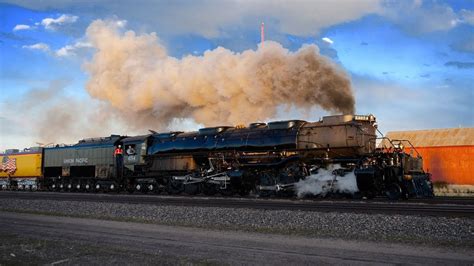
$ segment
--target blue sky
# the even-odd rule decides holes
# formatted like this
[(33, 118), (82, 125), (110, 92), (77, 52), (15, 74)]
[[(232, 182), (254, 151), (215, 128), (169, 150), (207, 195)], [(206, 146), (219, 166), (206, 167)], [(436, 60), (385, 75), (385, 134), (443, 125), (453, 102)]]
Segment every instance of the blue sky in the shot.
[[(89, 78), (83, 66), (92, 59), (94, 52), (86, 37), (86, 30), (93, 21), (100, 19), (122, 22), (127, 30), (133, 30), (138, 34), (155, 32), (171, 57), (182, 58), (189, 54), (198, 55), (221, 46), (236, 52), (257, 48), (260, 38), (260, 22), (265, 22), (267, 40), (275, 40), (294, 52), (305, 44), (317, 44), (321, 54), (331, 59), (350, 75), (355, 96), (357, 113), (372, 113), (378, 116), (381, 131), (426, 129), (430, 128), (469, 127), (474, 126), (474, 1), (379, 1), (375, 0), (357, 1), (274, 1), (152, 1), (63, 1), (57, 0), (0, 2), (0, 149), (31, 146), (44, 139), (37, 132), (43, 128), (37, 121), (47, 121), (48, 106), (70, 100), (72, 108), (67, 117), (79, 123), (88, 122), (86, 115), (93, 114), (100, 101), (91, 97), (84, 88)], [(316, 120), (327, 112), (315, 107), (309, 112), (293, 108), (289, 113), (282, 109), (273, 119), (299, 118)], [(80, 133), (72, 126), (57, 129), (63, 136), (58, 141), (73, 142), (79, 137), (90, 137), (98, 131), (86, 130)], [(130, 134), (140, 133), (113, 124), (104, 126), (101, 133), (107, 134), (112, 132)], [(195, 130), (198, 125), (189, 121), (180, 121), (173, 129)]]

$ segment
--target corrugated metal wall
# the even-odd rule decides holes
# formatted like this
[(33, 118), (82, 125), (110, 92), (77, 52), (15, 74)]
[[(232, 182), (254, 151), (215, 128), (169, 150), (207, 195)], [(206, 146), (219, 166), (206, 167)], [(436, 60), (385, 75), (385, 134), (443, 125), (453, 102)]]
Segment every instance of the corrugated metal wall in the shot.
[(474, 185), (474, 146), (445, 146), (443, 147), (418, 147), (416, 148), (423, 158), (424, 170), (432, 173), (434, 183), (435, 182), (446, 182), (452, 184), (459, 184)]

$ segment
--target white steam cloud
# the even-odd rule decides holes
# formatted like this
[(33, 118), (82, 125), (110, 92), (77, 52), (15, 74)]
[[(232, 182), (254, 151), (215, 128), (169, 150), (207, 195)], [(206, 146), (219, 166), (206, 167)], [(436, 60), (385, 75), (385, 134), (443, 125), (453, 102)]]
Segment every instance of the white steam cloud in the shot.
[(122, 32), (116, 22), (97, 20), (91, 24), (87, 30), (87, 38), (96, 50), (94, 57), (85, 67), (90, 74), (87, 89), (90, 95), (107, 103), (135, 128), (166, 128), (176, 119), (190, 118), (197, 122), (208, 126), (212, 125), (245, 123), (265, 120), (274, 117), (278, 106), (294, 106), (305, 109), (318, 106), (333, 113), (354, 113), (354, 98), (349, 79), (345, 73), (327, 59), (319, 55), (317, 46), (308, 45), (292, 53), (275, 42), (268, 42), (257, 50), (248, 50), (238, 53), (219, 47), (200, 56), (190, 55), (180, 59), (169, 56), (154, 33), (139, 35), (132, 31)]
[(340, 193), (353, 194), (358, 191), (357, 182), (354, 172), (347, 173), (343, 176), (333, 174), (333, 171), (341, 168), (341, 166), (337, 164), (331, 165), (326, 169), (319, 169), (317, 174), (313, 174), (300, 181), (295, 183), (295, 187), (298, 197), (302, 197), (308, 195), (320, 196), (324, 196), (329, 193)]

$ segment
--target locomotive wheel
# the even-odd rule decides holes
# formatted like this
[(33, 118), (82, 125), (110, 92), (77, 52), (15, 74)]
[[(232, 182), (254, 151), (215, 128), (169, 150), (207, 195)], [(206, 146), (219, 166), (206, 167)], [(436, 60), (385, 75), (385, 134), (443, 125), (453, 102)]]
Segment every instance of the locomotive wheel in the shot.
[(262, 198), (269, 197), (275, 195), (275, 192), (274, 191), (266, 190), (260, 190), (257, 185), (254, 190), (254, 195), (255, 193), (256, 197)]
[(158, 188), (157, 184), (148, 184), (147, 187), (148, 191), (151, 193), (159, 194), (160, 190), (159, 192), (159, 186)]
[(391, 183), (393, 184), (390, 184), (385, 192), (386, 196), (391, 200), (398, 200), (400, 197), (402, 193), (402, 191), (399, 185), (395, 183)]
[(250, 190), (246, 188), (240, 188), (238, 192), (239, 195), (242, 196), (248, 196), (250, 192)]
[(234, 193), (234, 191), (229, 187), (225, 189), (219, 189), (220, 194), (224, 196), (232, 196)]
[(185, 184), (184, 187), (184, 192), (189, 195), (195, 195), (199, 193), (199, 185), (195, 183), (193, 184)]
[(178, 194), (184, 191), (184, 186), (182, 182), (173, 180), (170, 177), (167, 188), (168, 193), (173, 194)]
[(215, 195), (217, 192), (216, 186), (214, 184), (202, 183), (201, 184), (201, 190), (205, 195), (210, 196)]
[(285, 191), (280, 191), (275, 194), (279, 197), (292, 197), (296, 195), (295, 191), (291, 190), (287, 190)]

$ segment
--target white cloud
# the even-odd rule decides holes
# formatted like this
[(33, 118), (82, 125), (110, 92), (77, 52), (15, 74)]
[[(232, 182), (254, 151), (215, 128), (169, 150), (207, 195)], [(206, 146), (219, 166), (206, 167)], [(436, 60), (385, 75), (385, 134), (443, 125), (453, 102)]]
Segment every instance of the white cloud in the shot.
[(124, 28), (127, 24), (127, 20), (118, 20), (114, 23), (116, 23), (117, 27), (122, 28)]
[(460, 15), (461, 17), (463, 22), (472, 25), (474, 25), (474, 10), (469, 10), (463, 9), (460, 11)]
[(334, 43), (330, 38), (326, 37), (322, 38), (323, 41), (329, 44), (333, 44)]
[(20, 24), (16, 25), (13, 29), (13, 31), (27, 30), (31, 29), (31, 26), (23, 24)]
[(65, 57), (75, 53), (71, 51), (75, 48), (74, 47), (70, 45), (67, 45), (59, 49), (55, 52), (56, 56), (61, 57)]
[(35, 43), (37, 44), (29, 45), (25, 45), (21, 47), (23, 48), (33, 50), (39, 50), (45, 52), (49, 52), (50, 50), (50, 46), (44, 43)]
[(56, 29), (57, 26), (65, 24), (73, 23), (77, 21), (78, 17), (79, 16), (75, 16), (63, 14), (64, 15), (62, 15), (55, 19), (53, 18), (46, 18), (41, 21), (41, 26), (42, 24), (45, 28), (46, 29), (52, 30)]
[(447, 31), (463, 23), (474, 24), (474, 12), (469, 10), (464, 9), (457, 13), (449, 5), (436, 2), (429, 2), (423, 5), (421, 1), (394, 1), (392, 2), (386, 2), (384, 15), (407, 32), (414, 34), (420, 34), (441, 31)]
[(55, 55), (59, 57), (65, 57), (72, 56), (76, 55), (77, 50), (84, 48), (89, 48), (93, 47), (91, 43), (79, 41), (72, 45), (67, 45), (57, 50), (56, 49)]

